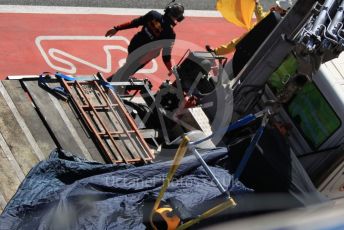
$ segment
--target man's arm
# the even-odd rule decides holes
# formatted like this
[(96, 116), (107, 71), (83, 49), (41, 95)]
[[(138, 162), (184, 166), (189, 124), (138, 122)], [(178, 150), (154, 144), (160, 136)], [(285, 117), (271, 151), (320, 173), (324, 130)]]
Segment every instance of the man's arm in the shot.
[(145, 21), (147, 21), (150, 16), (152, 12), (153, 11), (151, 11), (146, 14), (137, 18), (136, 18), (131, 21), (115, 26), (111, 29), (106, 32), (105, 37), (110, 37), (115, 35), (119, 30), (123, 30), (127, 29), (134, 28), (141, 26), (143, 26)]
[(235, 38), (228, 43), (220, 46), (214, 49), (214, 53), (217, 55), (225, 55), (230, 53), (234, 51), (236, 46), (245, 34), (238, 38)]
[(260, 0), (256, 0), (255, 8), (254, 12), (257, 20), (257, 23), (261, 21), (264, 18), (271, 12), (267, 11), (269, 12), (265, 12), (260, 2), (258, 1)]
[[(243, 34), (241, 37), (237, 38), (236, 38), (225, 44), (213, 49), (212, 51), (217, 55), (226, 55), (235, 51), (236, 46), (240, 41), (246, 34)], [(259, 1), (260, 0), (256, 0), (255, 9), (254, 11), (258, 22), (260, 21), (270, 13), (268, 12), (264, 12), (263, 8)], [(209, 51), (212, 49), (208, 46), (207, 50)]]
[(166, 67), (169, 72), (168, 74), (171, 75), (172, 73), (172, 60), (171, 56), (172, 50), (174, 43), (175, 39), (175, 35), (174, 34), (174, 38), (170, 39), (171, 40), (166, 41), (166, 44), (164, 44), (164, 47), (162, 51), (162, 58), (164, 63)]

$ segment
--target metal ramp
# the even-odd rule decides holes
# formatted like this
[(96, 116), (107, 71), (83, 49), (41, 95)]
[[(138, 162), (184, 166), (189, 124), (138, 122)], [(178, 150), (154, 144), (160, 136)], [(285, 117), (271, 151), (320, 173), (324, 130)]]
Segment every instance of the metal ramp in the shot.
[(96, 80), (84, 81), (80, 80), (68, 81), (61, 79), (62, 84), (69, 95), (73, 103), (79, 112), (103, 152), (105, 158), (112, 163), (134, 163), (141, 162), (145, 163), (151, 161), (154, 157), (151, 149), (150, 149), (140, 133), (133, 119), (127, 111), (120, 99), (112, 90), (105, 87)]

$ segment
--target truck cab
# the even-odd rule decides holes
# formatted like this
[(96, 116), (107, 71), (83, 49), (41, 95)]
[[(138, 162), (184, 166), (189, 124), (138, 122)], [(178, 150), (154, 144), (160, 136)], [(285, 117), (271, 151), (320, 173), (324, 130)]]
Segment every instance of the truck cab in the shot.
[[(233, 90), (234, 106), (233, 120), (261, 109), (267, 101), (276, 101), (280, 104), (273, 118), (275, 124), (282, 124), (288, 131), (284, 133), (292, 153), (296, 156), (318, 190), (331, 199), (344, 198), (344, 192), (344, 101), (344, 69), (343, 65), (344, 55), (338, 55), (344, 50), (342, 33), (340, 25), (344, 16), (343, 1), (313, 1), (297, 1), (280, 20), (270, 20), (270, 24), (274, 25), (272, 30), (266, 36), (261, 44), (252, 47), (246, 44), (256, 44), (256, 36), (263, 35), (259, 26), (264, 26), (261, 22), (251, 31), (246, 35), (242, 45), (238, 44), (238, 48), (233, 58), (233, 71), (237, 66), (241, 67), (234, 73), (235, 79), (230, 83)], [(235, 62), (236, 57), (240, 60)], [(236, 65), (237, 62), (243, 65)]]
[[(290, 99), (282, 104), (275, 117), (275, 121), (284, 124), (288, 124), (288, 128), (287, 138), (292, 150), (299, 159), (315, 184), (325, 195), (332, 199), (344, 197), (344, 152), (343, 148), (344, 140), (344, 77), (344, 56), (343, 54), (336, 58), (322, 64), (317, 72), (313, 75), (311, 80), (307, 81), (302, 87), (298, 88)], [(294, 54), (289, 54), (280, 67), (272, 74), (268, 81), (263, 99), (276, 100), (300, 68), (300, 64)]]

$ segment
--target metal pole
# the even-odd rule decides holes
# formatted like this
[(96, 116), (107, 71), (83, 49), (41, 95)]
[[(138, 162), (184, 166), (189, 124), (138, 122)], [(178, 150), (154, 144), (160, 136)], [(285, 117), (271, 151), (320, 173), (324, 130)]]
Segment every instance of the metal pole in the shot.
[(196, 149), (194, 145), (189, 145), (189, 147), (190, 151), (194, 154), (201, 164), (206, 171), (208, 175), (215, 183), (218, 188), (222, 194), (226, 194), (228, 200), (230, 197), (230, 195), (228, 191), (223, 186), (213, 173), (207, 164), (203, 159), (199, 153)]

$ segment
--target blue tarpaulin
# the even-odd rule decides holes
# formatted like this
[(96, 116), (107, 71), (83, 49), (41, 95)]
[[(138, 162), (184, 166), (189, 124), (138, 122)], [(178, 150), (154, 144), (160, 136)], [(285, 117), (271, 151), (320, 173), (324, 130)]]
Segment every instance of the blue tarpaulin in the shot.
[[(66, 152), (56, 150), (51, 153), (50, 159), (41, 162), (31, 170), (20, 186), (16, 194), (10, 201), (0, 217), (0, 229), (146, 229), (144, 215), (150, 210), (145, 210), (146, 200), (156, 197), (168, 172), (172, 162), (161, 162), (138, 167), (127, 165), (120, 165), (104, 164), (85, 161)], [(186, 209), (190, 210), (212, 199), (219, 197), (220, 193), (194, 156), (184, 158), (164, 196), (164, 200), (171, 198), (181, 201)], [(218, 167), (210, 167), (221, 183), (227, 188), (229, 184), (231, 176), (226, 170)], [(219, 152), (203, 155), (205, 161), (209, 163), (223, 157), (227, 153)], [(252, 191), (240, 183), (234, 188), (233, 193), (243, 193)]]

